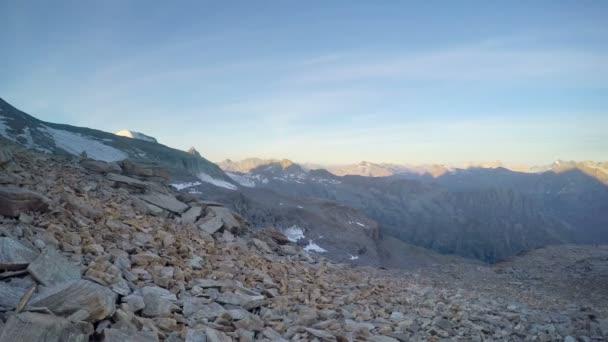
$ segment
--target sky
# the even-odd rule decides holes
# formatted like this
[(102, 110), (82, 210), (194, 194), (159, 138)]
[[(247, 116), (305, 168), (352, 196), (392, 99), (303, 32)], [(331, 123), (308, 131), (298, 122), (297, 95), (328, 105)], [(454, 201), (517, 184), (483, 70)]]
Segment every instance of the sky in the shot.
[(608, 161), (608, 1), (335, 1), (54, 1), (0, 0), (0, 96), (16, 107), (43, 120), (95, 128), (113, 132), (129, 128), (155, 137), (162, 143), (182, 150), (194, 145), (206, 158), (215, 161), (252, 157), (292, 159), (296, 161), (331, 164), (365, 161), (417, 164), (501, 160), (506, 163), (545, 164), (557, 159)]

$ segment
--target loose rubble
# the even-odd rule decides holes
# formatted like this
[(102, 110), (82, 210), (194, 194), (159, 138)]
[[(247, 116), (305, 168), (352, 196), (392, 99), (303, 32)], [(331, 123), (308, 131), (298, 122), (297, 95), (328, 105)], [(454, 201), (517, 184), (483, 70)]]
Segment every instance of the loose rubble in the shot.
[(129, 161), (118, 164), (87, 160), (64, 160), (21, 150), (16, 151), (5, 151), (0, 171), (4, 173), (0, 201), (0, 224), (0, 341), (212, 341), (452, 341), (602, 341), (608, 336), (608, 319), (595, 308), (569, 305), (549, 310), (515, 301), (512, 297), (463, 286), (434, 285), (423, 273), (408, 273), (336, 264), (296, 246), (278, 231), (271, 229), (259, 230), (221, 205), (181, 195), (165, 185), (166, 172), (152, 165)]

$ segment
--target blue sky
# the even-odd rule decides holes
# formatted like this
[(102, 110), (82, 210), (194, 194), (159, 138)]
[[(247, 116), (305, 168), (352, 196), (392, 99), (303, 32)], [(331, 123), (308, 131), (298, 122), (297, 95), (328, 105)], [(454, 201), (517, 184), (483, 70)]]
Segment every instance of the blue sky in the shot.
[(409, 163), (450, 163), (497, 160), (513, 163), (541, 164), (559, 159), (608, 161), (608, 1), (242, 1), (155, 2), (151, 1), (28, 1), (0, 0), (0, 96), (21, 109), (44, 120), (91, 127), (111, 131), (131, 129), (157, 137), (164, 144), (183, 149), (192, 145), (213, 161), (251, 157), (286, 157), (300, 162), (341, 163), (361, 161)]

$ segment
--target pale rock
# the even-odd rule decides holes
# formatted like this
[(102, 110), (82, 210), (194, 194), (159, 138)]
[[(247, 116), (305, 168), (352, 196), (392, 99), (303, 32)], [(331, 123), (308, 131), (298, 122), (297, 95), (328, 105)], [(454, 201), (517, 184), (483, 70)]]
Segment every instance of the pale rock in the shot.
[(81, 322), (73, 323), (66, 319), (60, 317), (44, 314), (29, 312), (25, 312), (10, 317), (3, 328), (0, 332), (0, 341), (13, 342), (11, 341), (20, 342), (85, 342), (89, 341), (89, 337), (93, 332), (93, 326), (89, 323)]
[(203, 207), (199, 206), (193, 206), (184, 213), (182, 214), (181, 219), (181, 223), (184, 224), (193, 224), (200, 218), (204, 211)]
[(22, 188), (11, 186), (0, 186), (0, 215), (11, 217), (18, 217), (21, 213), (34, 211), (41, 212), (45, 212), (49, 210), (49, 206), (50, 200), (46, 197), (36, 192)]
[(185, 342), (206, 342), (207, 340), (207, 336), (205, 330), (206, 329), (194, 329), (188, 328), (186, 334)]
[(114, 329), (110, 328), (103, 331), (103, 342), (157, 342), (159, 341), (157, 333), (152, 331), (140, 331), (124, 330)]
[(49, 288), (35, 296), (31, 301), (28, 307), (45, 307), (55, 314), (63, 316), (68, 316), (82, 309), (86, 310), (90, 315), (84, 320), (93, 322), (101, 320), (113, 314), (115, 310), (115, 304), (117, 297), (116, 293), (105, 287), (87, 280), (78, 280), (73, 282), (62, 283)]
[(28, 272), (39, 282), (46, 286), (52, 286), (81, 278), (81, 272), (79, 266), (69, 261), (54, 248), (50, 247), (46, 247), (43, 251), (27, 268)]
[(178, 200), (173, 196), (165, 194), (157, 193), (150, 193), (152, 194), (141, 195), (140, 198), (145, 201), (151, 204), (164, 209), (168, 210), (177, 214), (180, 214), (187, 210), (190, 207), (188, 205)]
[(17, 270), (25, 268), (38, 257), (39, 253), (33, 249), (24, 245), (17, 240), (6, 237), (0, 237), (0, 270)]

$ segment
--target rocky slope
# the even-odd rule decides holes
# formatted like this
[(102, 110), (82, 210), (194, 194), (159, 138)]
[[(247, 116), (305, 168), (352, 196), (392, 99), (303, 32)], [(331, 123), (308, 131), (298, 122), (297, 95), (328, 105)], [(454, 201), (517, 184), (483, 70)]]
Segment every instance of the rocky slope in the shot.
[[(185, 193), (176, 193), (159, 178), (143, 172), (126, 171), (116, 164), (87, 160), (66, 160), (0, 145), (0, 292), (0, 341), (232, 341), (438, 341), (443, 339), (467, 341), (507, 340), (572, 341), (602, 340), (608, 336), (608, 320), (601, 308), (606, 308), (605, 296), (594, 295), (591, 306), (581, 307), (577, 300), (563, 298), (552, 306), (544, 305), (545, 297), (537, 296), (538, 302), (519, 300), (501, 277), (503, 291), (487, 291), (491, 278), (475, 290), (458, 273), (421, 271), (408, 273), (335, 264), (299, 248), (276, 230), (257, 230), (236, 214), (214, 203), (203, 201)], [(574, 266), (578, 275), (602, 264), (608, 252), (599, 248), (590, 258)], [(453, 267), (482, 272), (497, 272), (492, 268), (464, 264)], [(584, 294), (605, 291), (604, 287), (583, 287)], [(524, 286), (529, 278), (516, 276)], [(605, 275), (605, 267), (593, 270)], [(501, 271), (498, 275), (518, 274)]]

